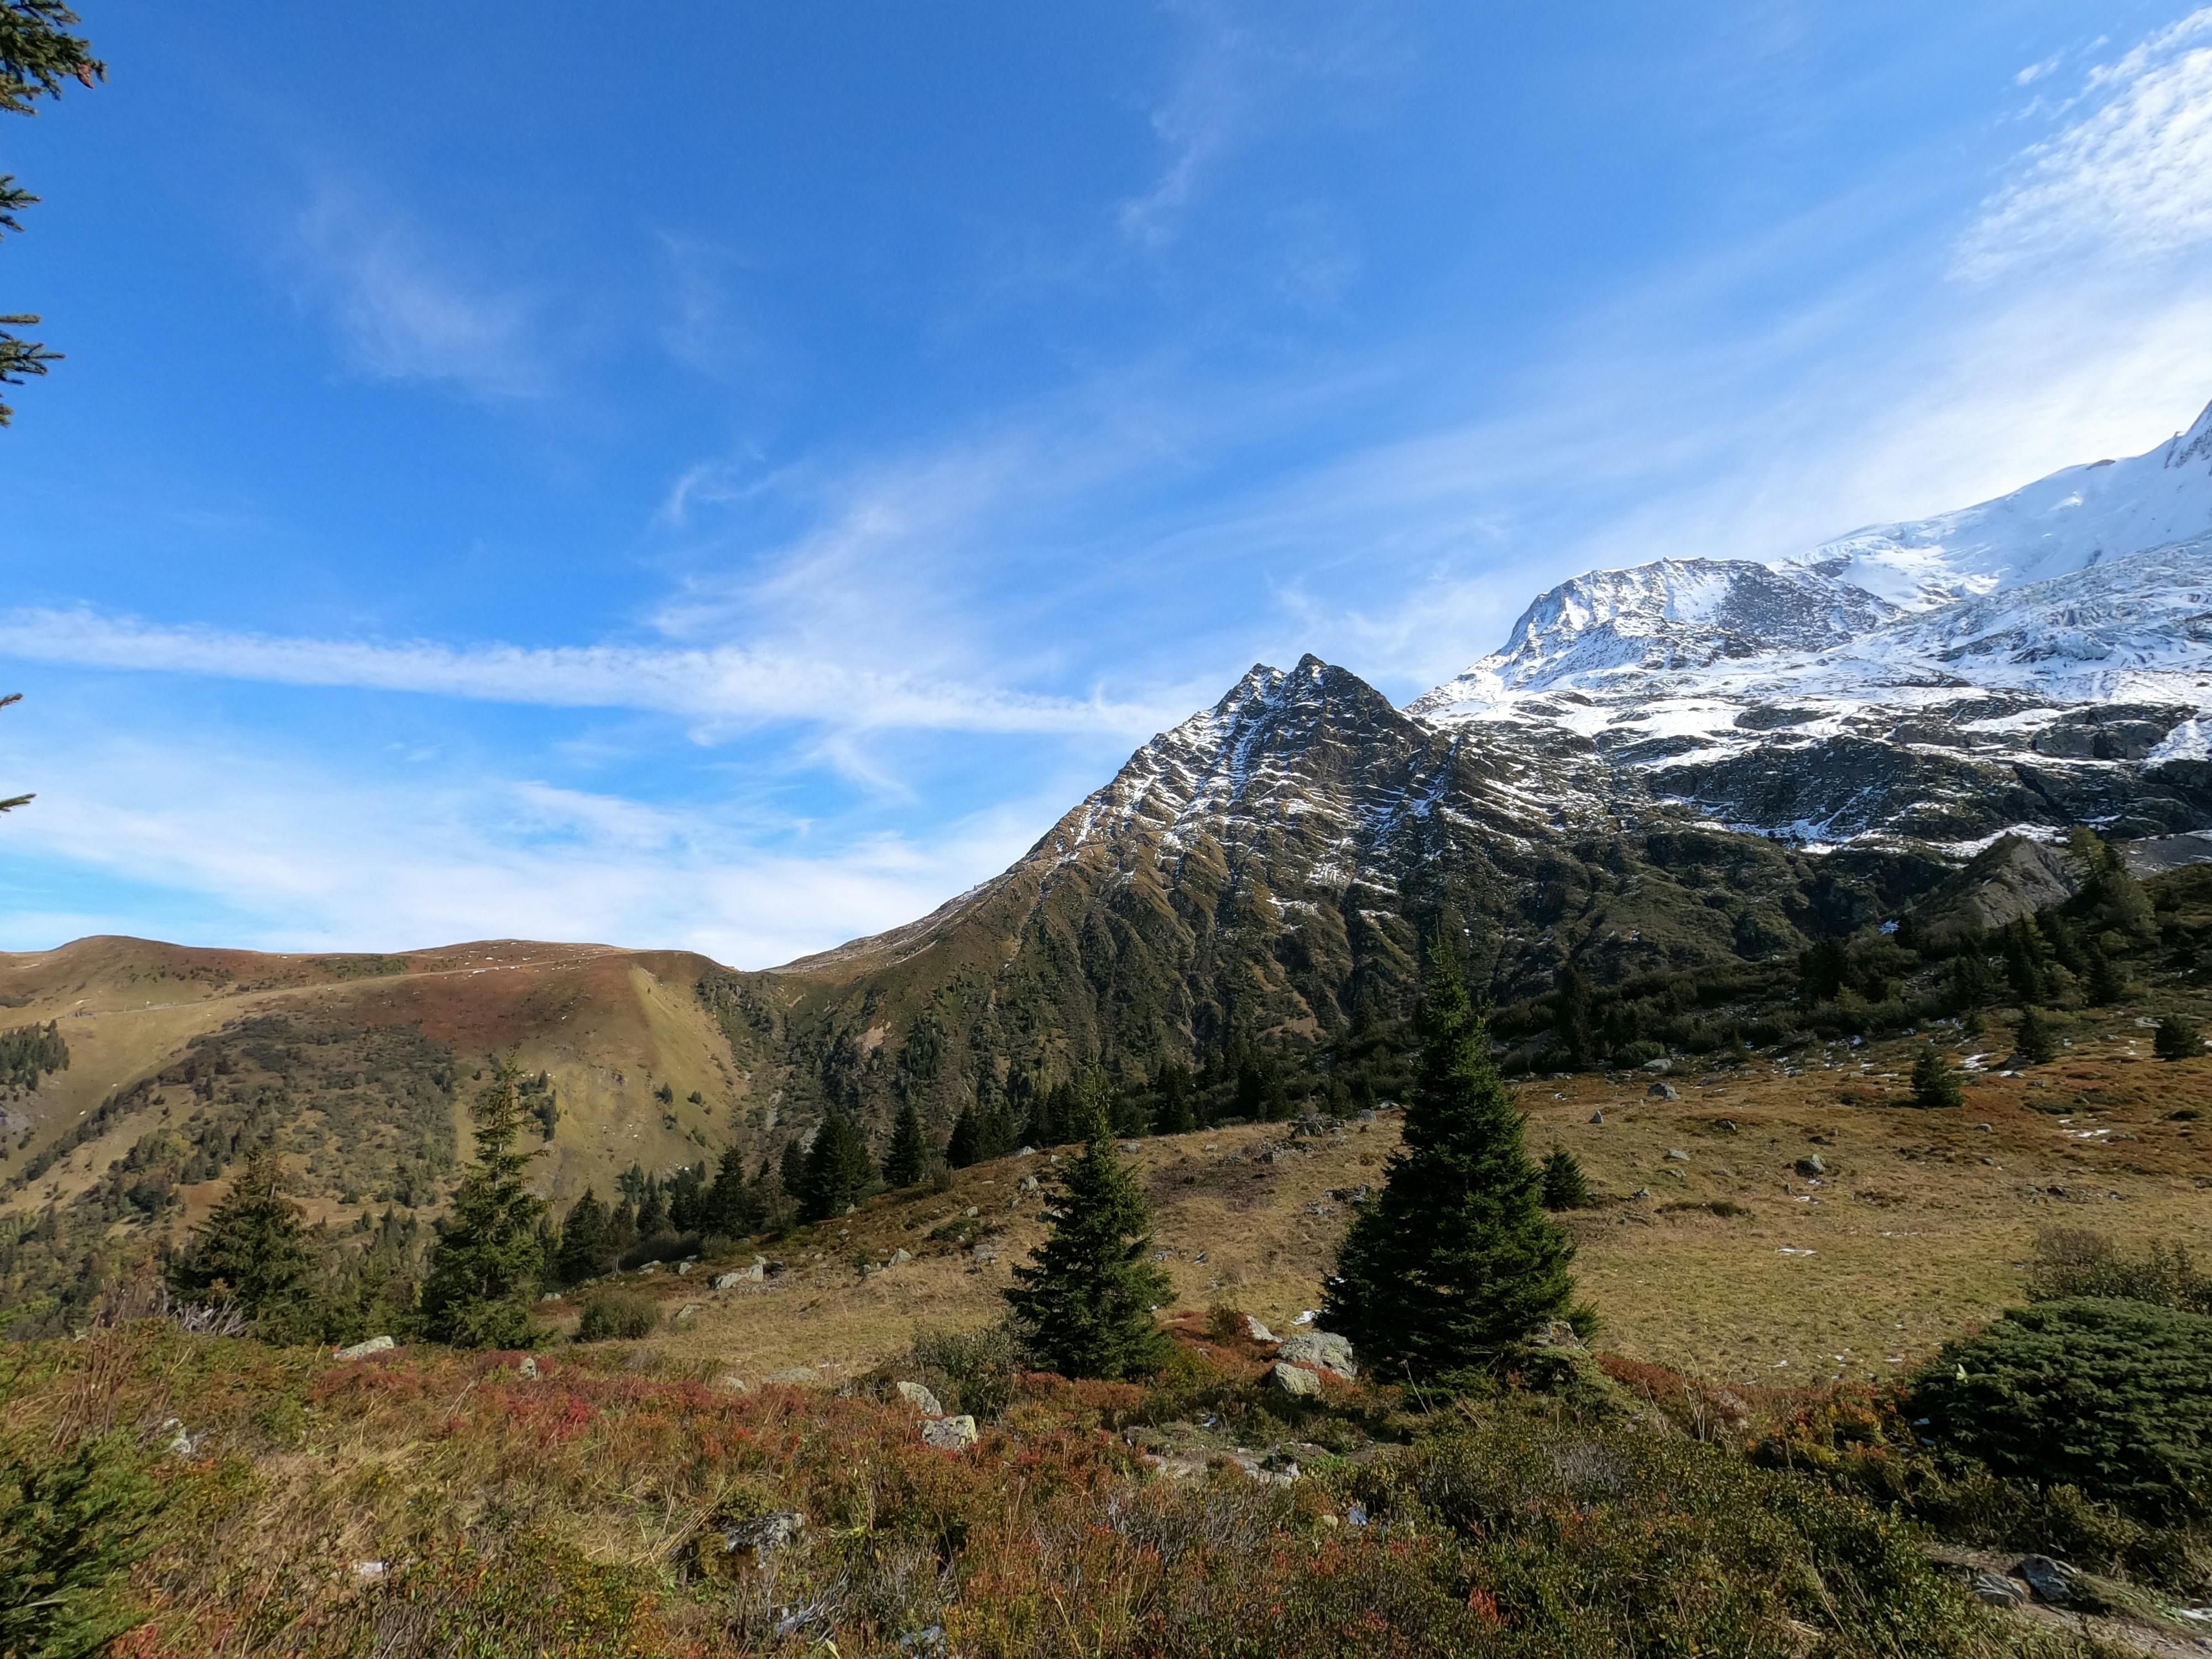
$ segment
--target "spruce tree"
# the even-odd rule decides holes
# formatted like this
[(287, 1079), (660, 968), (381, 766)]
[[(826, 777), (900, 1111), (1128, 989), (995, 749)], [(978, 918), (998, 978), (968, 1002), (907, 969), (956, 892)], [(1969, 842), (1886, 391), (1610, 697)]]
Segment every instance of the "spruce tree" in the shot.
[(781, 1152), (778, 1166), (779, 1180), (784, 1193), (795, 1202), (803, 1202), (805, 1184), (806, 1152), (795, 1136), (786, 1139)]
[[(0, 7), (0, 113), (36, 115), (38, 100), (58, 98), (67, 80), (88, 88), (106, 77), (105, 64), (92, 55), (88, 41), (69, 31), (80, 20), (63, 0), (9, 0)], [(15, 327), (38, 325), (37, 314), (0, 314), (0, 385), (21, 384), (23, 375), (46, 375), (48, 365), (63, 356), (12, 332)], [(16, 213), (40, 199), (17, 185), (13, 174), (0, 173), (0, 232), (20, 232)], [(0, 428), (9, 424), (13, 410), (0, 400)], [(0, 811), (21, 804), (24, 797), (0, 804)]]
[(956, 1169), (968, 1167), (980, 1161), (978, 1150), (979, 1133), (976, 1118), (977, 1108), (967, 1107), (958, 1114), (952, 1127), (946, 1153), (948, 1164)]
[(186, 1252), (169, 1265), (166, 1278), (176, 1293), (197, 1301), (233, 1300), (252, 1319), (256, 1333), (277, 1342), (305, 1340), (317, 1334), (319, 1263), (297, 1205), (282, 1192), (282, 1164), (273, 1146), (264, 1143), (250, 1152), (225, 1197), (194, 1233)]
[(827, 1219), (839, 1214), (865, 1194), (874, 1182), (875, 1172), (866, 1143), (857, 1126), (843, 1112), (833, 1109), (827, 1114), (805, 1155), (800, 1194), (801, 1219), (811, 1222)]
[(1419, 1025), (1422, 1043), (1415, 1083), (1407, 1103), (1401, 1148), (1390, 1158), (1381, 1192), (1358, 1213), (1342, 1244), (1322, 1314), (1325, 1325), (1345, 1336), (1378, 1369), (1432, 1376), (1492, 1364), (1535, 1328), (1564, 1316), (1572, 1293), (1572, 1243), (1541, 1208), (1542, 1178), (1522, 1147), (1523, 1124), (1488, 1055), (1486, 1031), (1473, 1011), (1449, 949), (1432, 947)]
[(1931, 1045), (1923, 1048), (1915, 1062), (1911, 1076), (1912, 1091), (1911, 1103), (1920, 1109), (1949, 1109), (1960, 1107), (1966, 1103), (1960, 1075), (1940, 1051)]
[(528, 1190), (523, 1175), (537, 1152), (518, 1152), (514, 1147), (526, 1115), (519, 1088), (521, 1074), (512, 1053), (493, 1059), (488, 1080), (473, 1104), (476, 1152), (432, 1255), (421, 1301), (425, 1335), (459, 1347), (526, 1347), (544, 1334), (531, 1316), (544, 1261), (536, 1228), (545, 1205)]
[(2035, 1007), (2032, 1005), (2024, 1008), (2016, 1032), (2015, 1047), (2018, 1057), (2029, 1065), (2046, 1064), (2057, 1058), (2059, 1051), (2057, 1042)]
[(891, 1188), (902, 1188), (915, 1186), (925, 1177), (933, 1152), (925, 1136), (918, 1111), (910, 1101), (901, 1107), (884, 1167), (884, 1178)]
[(702, 1225), (705, 1231), (734, 1239), (757, 1231), (760, 1218), (760, 1194), (757, 1184), (747, 1178), (741, 1150), (733, 1145), (722, 1153), (714, 1179), (702, 1199)]
[(1068, 1162), (1052, 1197), (1049, 1234), (1025, 1266), (1015, 1269), (1016, 1285), (1005, 1292), (1034, 1352), (1048, 1368), (1065, 1376), (1114, 1380), (1150, 1375), (1165, 1363), (1171, 1347), (1152, 1310), (1172, 1299), (1172, 1280), (1149, 1260), (1152, 1244), (1150, 1210), (1133, 1174), (1121, 1164), (1104, 1115), (1093, 1113), (1082, 1152)]
[(1170, 1062), (1163, 1066), (1155, 1086), (1160, 1100), (1153, 1121), (1153, 1132), (1159, 1134), (1174, 1134), (1194, 1132), (1199, 1127), (1188, 1073), (1179, 1065)]
[(589, 1188), (564, 1219), (552, 1262), (553, 1278), (562, 1285), (574, 1285), (604, 1273), (614, 1256), (611, 1215)]
[(2199, 1057), (2205, 1052), (2201, 1034), (2194, 1023), (2178, 1014), (2168, 1014), (2161, 1018), (2154, 1037), (2154, 1053), (2160, 1059), (2172, 1060)]
[(1541, 1166), (1541, 1202), (1543, 1209), (1556, 1212), (1590, 1207), (1592, 1200), (1586, 1178), (1575, 1156), (1563, 1146), (1555, 1146)]

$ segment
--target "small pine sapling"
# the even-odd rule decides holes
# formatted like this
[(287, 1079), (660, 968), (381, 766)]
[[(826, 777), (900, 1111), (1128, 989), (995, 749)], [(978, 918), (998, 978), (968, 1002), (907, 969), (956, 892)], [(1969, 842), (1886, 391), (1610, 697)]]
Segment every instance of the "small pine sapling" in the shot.
[(2176, 1060), (2201, 1056), (2204, 1051), (2203, 1038), (2196, 1024), (2179, 1014), (2168, 1014), (2160, 1020), (2154, 1037), (2154, 1053), (2160, 1060)]
[(1546, 1210), (1555, 1212), (1590, 1208), (1593, 1200), (1586, 1178), (1575, 1156), (1563, 1146), (1555, 1146), (1541, 1165), (1542, 1182), (1541, 1202)]
[(2049, 1025), (2033, 1006), (2024, 1007), (2015, 1036), (2015, 1049), (2020, 1060), (2031, 1065), (2046, 1064), (2058, 1057), (2059, 1045)]
[(1911, 1104), (1924, 1109), (1959, 1108), (1964, 1104), (1965, 1097), (1959, 1073), (1939, 1050), (1931, 1045), (1923, 1048), (1915, 1062), (1911, 1075)]

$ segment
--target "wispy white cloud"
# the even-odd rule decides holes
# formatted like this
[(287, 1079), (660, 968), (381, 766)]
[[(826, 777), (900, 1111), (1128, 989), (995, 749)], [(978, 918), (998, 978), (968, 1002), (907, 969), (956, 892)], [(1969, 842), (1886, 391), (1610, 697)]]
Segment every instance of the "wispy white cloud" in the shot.
[(82, 610), (0, 612), (0, 653), (31, 661), (117, 669), (177, 672), (302, 686), (355, 687), (548, 707), (629, 708), (675, 715), (712, 732), (770, 721), (805, 721), (852, 730), (922, 729), (1008, 732), (1150, 732), (1161, 711), (1128, 703), (1043, 696), (850, 667), (840, 663), (730, 646), (690, 648), (605, 645), (558, 647), (307, 639), (148, 623)]
[[(1057, 805), (1019, 799), (939, 826), (926, 836), (749, 836), (746, 815), (705, 808), (672, 809), (523, 780), (439, 775), (410, 779), (404, 833), (395, 833), (390, 781), (328, 768), (314, 757), (180, 732), (156, 740), (26, 731), (11, 747), (10, 767), (40, 780), (37, 811), (10, 815), (8, 858), (19, 878), (41, 866), (110, 872), (127, 886), (127, 909), (12, 910), (0, 923), (0, 945), (36, 950), (88, 931), (162, 931), (196, 941), (277, 950), (402, 949), (491, 936), (691, 948), (741, 967), (769, 966), (914, 918), (1006, 866), (1052, 822)], [(184, 911), (216, 921), (163, 925), (163, 891), (181, 895)]]
[(2194, 250), (2212, 240), (2212, 9), (2205, 7), (2150, 37), (2115, 61), (2093, 68), (2061, 131), (2026, 154), (1961, 242), (1955, 269), (1970, 279), (1988, 279), (2027, 262), (2058, 256), (2138, 258)]
[(328, 313), (353, 367), (380, 380), (447, 382), (483, 398), (533, 398), (550, 390), (553, 380), (538, 333), (535, 300), (524, 291), (471, 276), (434, 248), (428, 238), (398, 212), (377, 205), (363, 192), (326, 180), (296, 220), (294, 253), (303, 296)]

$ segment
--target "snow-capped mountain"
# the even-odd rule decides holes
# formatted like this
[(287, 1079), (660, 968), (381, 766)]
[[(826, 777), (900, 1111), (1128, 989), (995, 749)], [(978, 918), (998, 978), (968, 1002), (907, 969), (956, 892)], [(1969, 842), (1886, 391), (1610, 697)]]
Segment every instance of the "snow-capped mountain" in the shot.
[(2045, 830), (2086, 820), (2135, 836), (2202, 828), (2212, 819), (2204, 736), (2212, 717), (2212, 407), (2188, 431), (2142, 457), (2068, 469), (1991, 502), (1915, 523), (1872, 527), (1774, 563), (1675, 560), (1577, 577), (1536, 599), (1501, 649), (1407, 708), (1417, 720), (1484, 743), (1571, 732), (1597, 757), (1572, 781), (1617, 800), (1679, 801), (1731, 824), (1820, 842), (1900, 834), (1970, 846), (2006, 829)]

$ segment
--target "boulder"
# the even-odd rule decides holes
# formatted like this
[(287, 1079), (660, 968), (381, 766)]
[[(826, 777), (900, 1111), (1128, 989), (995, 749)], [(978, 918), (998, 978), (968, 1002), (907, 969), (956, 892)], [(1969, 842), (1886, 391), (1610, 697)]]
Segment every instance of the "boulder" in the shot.
[(1662, 1080), (1652, 1083), (1647, 1091), (1648, 1097), (1670, 1101), (1680, 1098), (1679, 1091), (1672, 1084)]
[(2064, 1607), (2079, 1597), (2081, 1588), (2081, 1574), (2070, 1565), (2039, 1553), (2025, 1556), (2014, 1568), (2014, 1576), (2027, 1582), (2037, 1599), (2052, 1606)]
[(538, 1360), (534, 1355), (526, 1355), (518, 1364), (517, 1376), (522, 1380), (537, 1380), (541, 1374)]
[(886, 1265), (891, 1267), (901, 1266), (909, 1262), (914, 1259), (910, 1252), (903, 1248), (899, 1248), (893, 1252)]
[(1593, 1111), (1589, 1121), (1594, 1125), (1603, 1125), (1606, 1120), (1602, 1108)]
[(1668, 1148), (1664, 1155), (1666, 1161), (1685, 1163), (1691, 1161), (1690, 1155), (1684, 1150), (1678, 1148)]
[(1033, 1175), (1029, 1175), (1022, 1177), (1018, 1185), (1018, 1192), (1024, 1194), (1034, 1193), (1041, 1189), (1041, 1182), (1038, 1177)]
[(1283, 1341), (1277, 1352), (1279, 1359), (1301, 1364), (1318, 1365), (1347, 1377), (1358, 1376), (1354, 1350), (1348, 1339), (1334, 1334), (1315, 1330), (1298, 1333)]
[(924, 1418), (936, 1419), (945, 1416), (943, 1408), (936, 1395), (925, 1385), (909, 1381), (900, 1381), (896, 1383), (896, 1393)]
[(1656, 1074), (1664, 1073), (1669, 1070), (1671, 1062), (1665, 1058), (1658, 1058), (1645, 1061), (1641, 1067), (1645, 1073)]
[(1269, 1382), (1285, 1395), (1295, 1398), (1318, 1398), (1322, 1391), (1320, 1377), (1316, 1372), (1302, 1366), (1279, 1360), (1270, 1368)]
[(1536, 1347), (1570, 1348), (1579, 1349), (1583, 1346), (1571, 1323), (1565, 1321), (1551, 1321), (1534, 1328), (1525, 1340), (1528, 1345)]
[(1796, 1172), (1801, 1176), (1809, 1177), (1823, 1175), (1826, 1170), (1825, 1161), (1819, 1153), (1813, 1153), (1796, 1160), (1795, 1166)]
[(696, 1322), (696, 1317), (702, 1310), (702, 1304), (695, 1303), (686, 1303), (673, 1316), (672, 1322), (678, 1327), (687, 1327)]
[(396, 1346), (394, 1339), (388, 1335), (380, 1335), (336, 1350), (334, 1358), (340, 1360), (355, 1360), (392, 1349)]
[(2027, 1591), (2020, 1582), (2001, 1574), (1978, 1569), (1970, 1576), (1969, 1589), (1983, 1604), (1998, 1607), (2018, 1607), (2025, 1604), (2028, 1598)]
[(939, 1450), (958, 1452), (975, 1443), (981, 1437), (973, 1415), (963, 1415), (926, 1419), (921, 1425), (921, 1436), (927, 1444)]
[(732, 1289), (745, 1282), (747, 1276), (744, 1272), (733, 1270), (717, 1274), (710, 1280), (710, 1289), (719, 1291)]
[(735, 1523), (722, 1529), (722, 1540), (726, 1553), (750, 1552), (756, 1565), (765, 1565), (769, 1556), (794, 1544), (805, 1529), (805, 1517), (796, 1510), (779, 1510), (744, 1522)]

